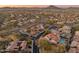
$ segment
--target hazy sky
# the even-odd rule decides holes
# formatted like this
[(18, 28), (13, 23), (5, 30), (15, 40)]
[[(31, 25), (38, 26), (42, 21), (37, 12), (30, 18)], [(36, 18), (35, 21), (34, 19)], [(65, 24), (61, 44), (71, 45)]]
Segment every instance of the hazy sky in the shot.
[(57, 5), (57, 7), (67, 8), (70, 7), (79, 7), (79, 5)]
[[(48, 7), (50, 5), (0, 5), (0, 7)], [(79, 7), (79, 5), (55, 5), (55, 6), (64, 8), (71, 7)]]
[(0, 5), (0, 7), (47, 7), (49, 5)]

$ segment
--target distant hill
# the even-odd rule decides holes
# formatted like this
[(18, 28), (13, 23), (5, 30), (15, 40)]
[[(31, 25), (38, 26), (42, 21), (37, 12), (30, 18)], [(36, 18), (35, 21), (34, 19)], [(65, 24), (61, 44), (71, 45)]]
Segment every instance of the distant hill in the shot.
[(63, 9), (58, 7), (57, 7), (53, 5), (51, 5), (46, 8), (53, 9)]
[(79, 9), (79, 7), (68, 7), (70, 8), (66, 8), (69, 9)]

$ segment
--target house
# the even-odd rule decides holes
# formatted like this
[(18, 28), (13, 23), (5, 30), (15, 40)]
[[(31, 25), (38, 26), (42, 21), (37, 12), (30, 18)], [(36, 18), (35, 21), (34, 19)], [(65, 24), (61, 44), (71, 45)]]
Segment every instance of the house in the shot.
[(77, 31), (76, 30), (75, 35), (79, 36), (79, 31)]
[(12, 41), (8, 47), (7, 47), (6, 51), (20, 51), (18, 50), (22, 51), (26, 49), (27, 42), (25, 41), (13, 41), (13, 43)]
[(60, 39), (61, 38), (57, 37), (59, 36), (52, 33), (51, 33), (49, 34), (48, 34), (44, 37), (48, 42), (53, 44), (57, 44)]
[(26, 48), (27, 42), (26, 41), (22, 41), (21, 45), (19, 46), (22, 47), (21, 50), (25, 50)]
[(63, 26), (62, 31), (66, 33), (70, 33), (71, 31), (71, 27), (69, 26)]
[(44, 24), (39, 24), (36, 26), (39, 31), (40, 31), (45, 29), (43, 25)]
[(10, 44), (6, 49), (6, 51), (18, 51), (19, 46), (18, 48), (17, 43), (18, 42), (11, 42)]
[(66, 38), (70, 39), (71, 35), (71, 27), (69, 26), (63, 26), (63, 27), (59, 29), (60, 35), (61, 35)]
[(78, 41), (79, 41), (79, 31), (75, 31), (75, 36), (74, 34), (73, 40)]

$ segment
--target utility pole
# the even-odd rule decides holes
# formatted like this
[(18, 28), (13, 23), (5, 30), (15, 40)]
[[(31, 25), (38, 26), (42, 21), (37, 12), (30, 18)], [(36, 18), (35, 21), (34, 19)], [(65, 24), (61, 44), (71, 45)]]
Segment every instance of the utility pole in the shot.
[(38, 53), (39, 51), (35, 41), (40, 38), (40, 36), (44, 34), (45, 31), (43, 31), (38, 33), (34, 36), (32, 36), (32, 53)]
[(37, 52), (35, 48), (35, 39), (36, 41), (35, 37), (32, 37), (32, 53), (33, 53)]
[(31, 47), (32, 45), (32, 53), (38, 53), (39, 51), (37, 50), (39, 50), (37, 46), (35, 41), (41, 37), (45, 32), (45, 31), (40, 32), (33, 36), (26, 32), (22, 32), (20, 31), (21, 34), (25, 36), (25, 35), (31, 37), (32, 43)]

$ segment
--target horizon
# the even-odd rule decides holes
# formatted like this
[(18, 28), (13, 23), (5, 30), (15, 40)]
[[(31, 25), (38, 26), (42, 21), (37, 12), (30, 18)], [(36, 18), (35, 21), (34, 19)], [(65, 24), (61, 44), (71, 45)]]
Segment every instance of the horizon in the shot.
[[(5, 7), (28, 7), (26, 8), (30, 7), (28, 8), (35, 7), (40, 7), (38, 8), (43, 7), (47, 7), (51, 5), (1, 5), (0, 4), (0, 8)], [(60, 8), (64, 8), (75, 7), (79, 7), (79, 5), (53, 5), (51, 6), (55, 6)]]

